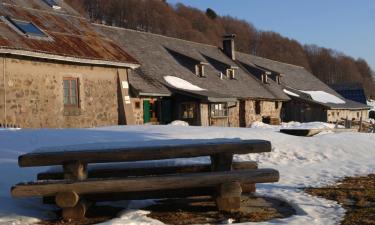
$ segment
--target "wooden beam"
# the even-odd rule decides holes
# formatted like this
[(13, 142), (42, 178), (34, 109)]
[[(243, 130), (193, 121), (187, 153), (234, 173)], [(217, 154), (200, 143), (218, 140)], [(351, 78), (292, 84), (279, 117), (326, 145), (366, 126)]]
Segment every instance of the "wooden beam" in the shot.
[(64, 175), (64, 179), (73, 180), (83, 180), (87, 178), (87, 164), (82, 163), (78, 161), (76, 161), (74, 162), (64, 163), (63, 165)]
[(62, 209), (62, 215), (63, 219), (68, 220), (80, 220), (84, 218), (87, 211), (91, 205), (91, 203), (87, 201), (83, 200), (81, 200), (80, 202), (73, 207), (65, 208)]
[(228, 171), (171, 175), (148, 177), (113, 179), (101, 179), (77, 181), (75, 182), (66, 180), (56, 181), (44, 181), (17, 185), (12, 188), (11, 193), (13, 197), (49, 196), (55, 196), (57, 193), (67, 191), (75, 191), (78, 195), (87, 194), (100, 193), (123, 192), (142, 191), (163, 190), (187, 188), (216, 186), (223, 183), (234, 182), (234, 181), (242, 183), (256, 183), (277, 182), (279, 179), (279, 172), (273, 169), (260, 169), (256, 170), (250, 170)]
[[(133, 168), (123, 167), (119, 166), (115, 167), (110, 166), (110, 168), (88, 168), (87, 173), (88, 173), (87, 178), (114, 178), (116, 177), (121, 178), (132, 176), (145, 176), (156, 175), (175, 174), (186, 173), (211, 172), (211, 164), (197, 164), (195, 165), (171, 166), (160, 167), (138, 168)], [(44, 172), (38, 174), (37, 177), (38, 180), (61, 180), (65, 178), (63, 172)], [(232, 162), (232, 169), (234, 170), (257, 169), (258, 167), (257, 162), (251, 161), (247, 161), (243, 162)]]
[(269, 141), (261, 140), (245, 140), (217, 143), (212, 143), (212, 140), (207, 140), (207, 143), (203, 144), (178, 144), (162, 146), (134, 147), (130, 147), (96, 150), (84, 149), (80, 151), (68, 151), (52, 152), (56, 149), (51, 148), (49, 153), (47, 148), (44, 153), (31, 153), (20, 156), (18, 160), (19, 166), (24, 167), (42, 166), (61, 165), (67, 162), (76, 161), (80, 161), (84, 163), (98, 163), (119, 162), (134, 161), (153, 160), (166, 159), (183, 158), (205, 156), (213, 155), (222, 153), (241, 154), (271, 152), (271, 144)]
[(80, 197), (79, 198), (78, 194), (73, 191), (70, 191), (66, 192), (59, 192), (55, 197), (55, 203), (61, 208), (70, 208), (76, 206), (79, 201)]
[(218, 195), (216, 198), (216, 203), (219, 210), (220, 211), (230, 212), (234, 212), (239, 210), (241, 205), (241, 195), (242, 191), (241, 186), (239, 182), (227, 182), (229, 183), (224, 183), (219, 185), (218, 188)]

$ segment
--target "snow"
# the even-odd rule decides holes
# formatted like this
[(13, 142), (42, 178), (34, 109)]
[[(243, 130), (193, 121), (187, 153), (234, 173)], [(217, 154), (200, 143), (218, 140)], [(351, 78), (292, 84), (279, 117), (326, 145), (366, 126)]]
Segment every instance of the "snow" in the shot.
[(345, 101), (339, 98), (338, 97), (323, 91), (307, 91), (299, 90), (302, 92), (309, 94), (312, 98), (314, 100), (318, 102), (325, 103), (343, 104), (345, 104)]
[[(281, 123), (281, 125), (272, 125), (266, 124), (262, 122), (253, 122), (250, 127), (253, 128), (262, 128), (279, 130), (282, 129), (329, 129), (327, 130), (336, 128), (336, 126), (335, 124), (319, 122), (313, 122), (305, 123), (295, 122)], [(342, 128), (344, 127), (339, 125), (338, 128)]]
[(179, 126), (189, 126), (189, 123), (188, 123), (184, 121), (178, 120), (176, 120), (172, 122), (168, 125)]
[(369, 100), (368, 102), (367, 100), (367, 105), (371, 106), (373, 108), (369, 110), (371, 111), (375, 111), (375, 100)]
[(283, 88), (284, 93), (285, 93), (291, 96), (300, 97), (299, 95), (288, 90), (284, 89)]
[(169, 84), (176, 88), (187, 90), (196, 91), (203, 91), (206, 89), (203, 89), (187, 81), (177, 77), (173, 76), (164, 76), (165, 81)]
[[(182, 126), (121, 126), (90, 129), (30, 129), (12, 130), (4, 129), (0, 130), (0, 169), (2, 173), (0, 177), (0, 224), (15, 224), (24, 225), (34, 223), (40, 219), (53, 218), (54, 206), (40, 204), (40, 199), (11, 199), (10, 194), (10, 187), (19, 182), (35, 180), (37, 173), (49, 169), (44, 167), (34, 168), (18, 168), (17, 159), (20, 154), (31, 152), (38, 148), (50, 146), (78, 145), (85, 146), (111, 146), (115, 145), (130, 146), (142, 143), (149, 145), (157, 143), (194, 143), (208, 141), (217, 141), (243, 139), (263, 139), (272, 141), (273, 149), (271, 153), (240, 155), (235, 156), (235, 161), (254, 160), (259, 163), (260, 168), (274, 168), (280, 172), (281, 178), (278, 183), (266, 184), (257, 184), (257, 194), (281, 198), (292, 204), (297, 211), (297, 215), (283, 219), (278, 219), (260, 224), (337, 224), (343, 217), (345, 212), (343, 208), (335, 202), (311, 196), (305, 193), (299, 188), (311, 186), (317, 187), (331, 184), (345, 176), (365, 175), (375, 172), (373, 164), (375, 160), (375, 141), (374, 134), (354, 133), (332, 133), (311, 137), (300, 137), (283, 134), (273, 127), (262, 126), (257, 128), (230, 128)], [(161, 225), (161, 222), (147, 217), (147, 211), (137, 209), (144, 205), (154, 204), (152, 200), (145, 201), (128, 201), (116, 203), (128, 207), (114, 219), (103, 224), (144, 224)], [(281, 126), (326, 126), (326, 124), (320, 123), (301, 124), (297, 123), (289, 123)], [(165, 161), (162, 163), (185, 164), (189, 162), (185, 159), (170, 161)], [(196, 162), (208, 162), (208, 157), (189, 159)], [(161, 164), (154, 160), (154, 165)]]

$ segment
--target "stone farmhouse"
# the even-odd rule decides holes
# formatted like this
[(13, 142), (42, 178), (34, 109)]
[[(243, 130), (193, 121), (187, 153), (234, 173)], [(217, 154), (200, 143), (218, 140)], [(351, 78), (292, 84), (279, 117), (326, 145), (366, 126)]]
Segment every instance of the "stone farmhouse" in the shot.
[[(0, 6), (0, 126), (36, 128), (55, 127), (89, 127), (106, 125), (125, 124), (125, 111), (132, 112), (123, 99), (129, 98), (127, 91), (127, 77), (128, 71), (139, 66), (137, 61), (112, 41), (98, 34), (92, 27), (89, 21), (79, 15), (61, 0), (58, 5), (53, 5), (54, 1), (30, 0), (2, 0)], [(119, 86), (122, 81), (124, 88)]]
[(262, 85), (262, 82), (250, 74), (233, 60), (229, 55), (234, 49), (234, 41), (232, 36), (226, 36), (223, 40), (223, 45), (228, 46), (227, 53), (216, 46), (202, 44), (154, 34), (119, 28), (100, 25), (96, 25), (99, 32), (111, 38), (139, 61), (141, 66), (129, 75), (129, 80), (134, 101), (134, 111), (138, 112), (137, 124), (148, 123), (165, 124), (175, 120), (182, 120), (187, 122), (191, 125), (206, 126), (229, 126), (234, 127), (247, 126), (256, 121), (264, 121), (270, 123), (280, 123), (280, 114), (283, 103), (290, 99), (274, 81), (270, 80), (268, 86)]
[(305, 68), (275, 61), (247, 54), (238, 53), (238, 62), (248, 68), (251, 73), (265, 74), (265, 76), (274, 77), (279, 77), (280, 86), (283, 90), (292, 99), (284, 104), (282, 111), (282, 121), (294, 121), (305, 122), (320, 121), (333, 123), (345, 119), (359, 121), (368, 119), (368, 112), (371, 107), (361, 103), (346, 99), (305, 69)]
[(235, 35), (224, 35), (222, 47), (197, 43), (154, 34), (96, 24), (92, 24), (62, 1), (44, 0), (2, 0), (0, 7), (0, 127), (46, 128), (55, 127), (89, 127), (128, 124), (167, 124), (175, 120), (182, 120), (197, 126), (217, 126), (246, 127), (257, 121), (278, 125), (282, 121), (322, 121), (335, 122), (343, 118), (357, 120), (368, 118), (368, 106), (345, 99), (302, 67), (282, 63), (235, 51)]

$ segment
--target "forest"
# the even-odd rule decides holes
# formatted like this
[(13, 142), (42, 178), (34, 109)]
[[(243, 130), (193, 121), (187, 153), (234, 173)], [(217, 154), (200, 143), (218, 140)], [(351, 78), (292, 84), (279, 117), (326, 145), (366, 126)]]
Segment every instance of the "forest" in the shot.
[(367, 62), (362, 58), (355, 59), (336, 50), (324, 48), (314, 45), (302, 45), (298, 41), (282, 36), (276, 32), (264, 31), (255, 28), (251, 23), (234, 17), (217, 15), (215, 11), (211, 9), (204, 11), (181, 4), (173, 5), (168, 4), (165, 0), (65, 0), (81, 13), (87, 17), (93, 22), (149, 32), (178, 38), (187, 40), (221, 46), (221, 38), (223, 34), (231, 33), (236, 34), (236, 50), (271, 59), (304, 67), (324, 82), (329, 85), (352, 83), (354, 82), (362, 84), (368, 98), (375, 98), (375, 83), (373, 73)]

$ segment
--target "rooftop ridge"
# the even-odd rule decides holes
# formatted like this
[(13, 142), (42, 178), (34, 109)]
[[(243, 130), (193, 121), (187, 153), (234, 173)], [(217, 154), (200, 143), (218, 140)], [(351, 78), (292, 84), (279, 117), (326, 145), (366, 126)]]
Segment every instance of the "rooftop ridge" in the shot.
[(305, 69), (306, 71), (306, 68), (302, 66), (300, 66), (293, 64), (283, 62), (275, 60), (270, 59), (255, 55), (251, 54), (238, 51), (237, 52), (239, 53), (252, 56), (253, 57), (254, 57), (270, 61), (286, 65), (295, 67)]
[(91, 23), (96, 26), (100, 26), (109, 28), (113, 29), (124, 30), (134, 32), (144, 33), (144, 34), (156, 36), (165, 38), (169, 38), (170, 39), (182, 41), (190, 43), (198, 44), (206, 46), (213, 47), (218, 49), (222, 49), (218, 46), (217, 46), (209, 44), (197, 42), (187, 40), (179, 38), (167, 36), (165, 35), (159, 34), (143, 31), (126, 28), (121, 27), (113, 26), (103, 24), (95, 23)]

